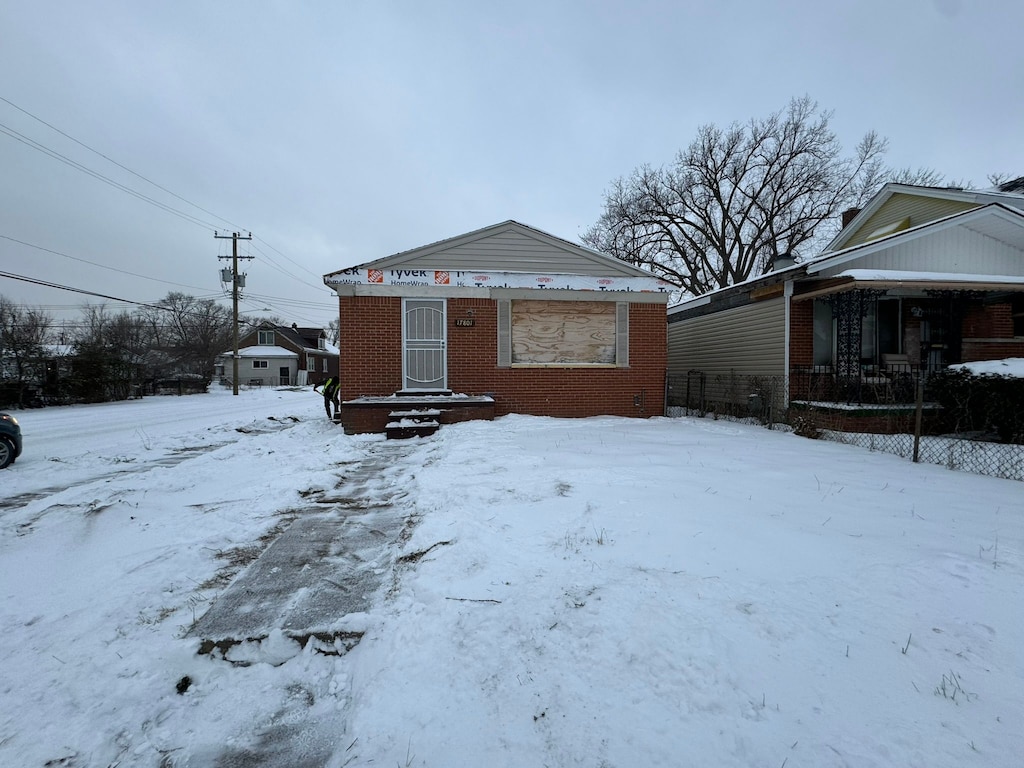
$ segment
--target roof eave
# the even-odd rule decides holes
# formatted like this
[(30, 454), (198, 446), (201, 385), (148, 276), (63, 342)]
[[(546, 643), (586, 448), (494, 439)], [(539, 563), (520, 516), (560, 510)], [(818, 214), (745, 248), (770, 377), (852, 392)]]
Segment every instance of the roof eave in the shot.
[(843, 277), (826, 281), (826, 285), (795, 293), (792, 298), (795, 302), (862, 289), (887, 290), (899, 290), (911, 292), (945, 290), (994, 292), (1024, 292), (1024, 282), (1019, 283), (960, 281), (927, 281), (888, 279), (860, 279), (852, 277)]

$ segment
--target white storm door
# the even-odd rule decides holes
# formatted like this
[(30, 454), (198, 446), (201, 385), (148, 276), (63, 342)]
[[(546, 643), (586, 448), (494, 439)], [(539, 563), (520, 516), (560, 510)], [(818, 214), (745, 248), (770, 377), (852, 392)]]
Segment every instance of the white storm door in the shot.
[(403, 368), (404, 390), (445, 390), (447, 386), (446, 355), (446, 303), (444, 299), (403, 299)]

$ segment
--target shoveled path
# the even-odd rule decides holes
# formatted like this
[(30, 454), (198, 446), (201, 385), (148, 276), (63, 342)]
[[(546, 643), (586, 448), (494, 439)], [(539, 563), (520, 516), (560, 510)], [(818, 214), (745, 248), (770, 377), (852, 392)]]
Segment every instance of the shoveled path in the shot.
[(337, 489), (308, 497), (311, 503), (266, 550), (237, 577), (190, 630), (188, 635), (202, 640), (201, 652), (210, 652), (215, 646), (224, 651), (241, 642), (266, 639), (275, 629), (303, 642), (312, 637), (333, 640), (335, 636), (350, 640), (353, 633), (346, 631), (343, 617), (367, 610), (385, 575), (390, 571), (402, 532), (407, 524), (408, 512), (400, 502), (407, 494), (407, 480), (395, 471), (396, 458), (410, 449), (403, 440), (371, 444), (366, 460), (344, 467)]
[[(361, 639), (361, 629), (346, 624), (346, 615), (367, 611), (393, 569), (403, 540), (414, 524), (409, 505), (403, 503), (414, 479), (403, 457), (416, 446), (414, 441), (385, 441), (369, 444), (365, 460), (343, 466), (336, 489), (308, 495), (309, 505), (270, 546), (233, 581), (188, 633), (201, 640), (200, 651), (216, 653), (231, 662), (245, 664), (256, 659), (278, 664), (286, 659), (252, 658), (253, 647), (262, 648), (261, 641), (278, 631), (320, 652), (343, 655)], [(254, 723), (250, 737), (232, 738), (230, 746), (212, 744), (198, 745), (182, 763), (190, 768), (322, 768), (343, 746), (338, 743), (341, 728), (333, 710), (314, 707), (311, 693), (308, 700), (291, 696), (268, 722)]]

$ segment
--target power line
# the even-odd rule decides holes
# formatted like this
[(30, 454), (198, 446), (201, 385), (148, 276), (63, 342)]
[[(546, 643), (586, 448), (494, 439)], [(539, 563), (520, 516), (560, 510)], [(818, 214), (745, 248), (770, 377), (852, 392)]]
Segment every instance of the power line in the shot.
[(206, 228), (215, 229), (216, 225), (205, 221), (183, 211), (179, 210), (137, 191), (59, 153), (1, 123), (0, 132), (44, 154), (111, 186), (191, 223)]
[(273, 268), (285, 275), (308, 287), (316, 288), (317, 287), (309, 283), (303, 278), (296, 276), (280, 265), (271, 257), (266, 253), (254, 245), (253, 250), (262, 255), (265, 261)]
[(175, 286), (187, 288), (194, 290), (210, 290), (207, 288), (167, 281), (133, 272), (103, 265), (83, 258), (72, 256), (68, 254), (31, 243), (6, 235), (0, 234), (0, 238), (25, 246), (104, 269), (135, 277)]
[[(1, 123), (0, 132), (46, 155), (154, 206), (196, 225), (216, 229), (216, 225), (143, 194), (80, 163)], [(0, 95), (0, 100), (43, 125), (138, 178), (181, 201), (223, 222), (231, 223), (229, 220), (214, 213), (144, 176)], [(307, 287), (321, 289), (323, 285), (314, 285), (295, 275), (279, 264), (265, 251), (255, 248), (271, 267)], [(322, 277), (288, 256), (265, 240), (256, 238), (264, 245), (309, 274), (318, 279)], [(154, 280), (143, 275), (107, 267), (133, 276)], [(194, 289), (196, 287), (163, 281), (158, 281)], [(97, 266), (104, 266), (82, 259), (76, 259)], [(26, 243), (22, 243), (31, 247), (39, 247)], [(55, 251), (50, 252), (65, 256)], [(40, 248), (45, 251), (50, 249)]]
[[(156, 282), (203, 292), (203, 294), (192, 298), (203, 299), (223, 298), (223, 292), (209, 292), (208, 288), (167, 281), (128, 271), (106, 266), (95, 262), (41, 246), (6, 235), (0, 234), (0, 238), (28, 247), (112, 271)], [(329, 306), (323, 302), (283, 298), (270, 295), (254, 294), (248, 294), (261, 302), (269, 304), (273, 302), (301, 308), (314, 309), (325, 309)], [(45, 305), (56, 310), (67, 308), (75, 308), (77, 305)], [(304, 319), (314, 323), (310, 318), (302, 318), (296, 315), (300, 319)], [(56, 284), (49, 287), (61, 287)], [(26, 278), (31, 281), (36, 278)], [(139, 303), (127, 301), (130, 304)], [(275, 307), (279, 311), (284, 311), (279, 308)]]
[(0, 100), (54, 131), (140, 179), (181, 201), (236, 228), (242, 228), (189, 200), (177, 194), (163, 186), (149, 179), (106, 155), (12, 102), (0, 95)]
[[(42, 286), (106, 299), (128, 305), (168, 312), (180, 312), (174, 308), (154, 303), (131, 300), (65, 285), (0, 270), (0, 277), (3, 277)], [(180, 314), (187, 316), (193, 315), (203, 317), (204, 313), (192, 311), (181, 311)], [(252, 320), (244, 322), (251, 324)], [(55, 321), (56, 325), (62, 321)]]
[(318, 274), (310, 270), (300, 263), (295, 261), (266, 241), (257, 236), (258, 241), (277, 253), (288, 261), (302, 269), (314, 277), (322, 279), (323, 275)]
[(162, 310), (168, 310), (168, 308), (153, 304), (131, 300), (91, 291), (85, 289), (77, 288), (4, 271), (0, 271), (0, 277), (23, 281), (28, 283), (82, 294), (124, 303), (133, 305)]

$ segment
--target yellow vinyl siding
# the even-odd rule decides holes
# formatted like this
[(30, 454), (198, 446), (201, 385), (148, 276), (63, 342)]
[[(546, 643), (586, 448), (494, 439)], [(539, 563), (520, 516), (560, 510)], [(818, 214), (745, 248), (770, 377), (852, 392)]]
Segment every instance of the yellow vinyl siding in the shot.
[(843, 243), (844, 248), (867, 242), (872, 234), (883, 228), (896, 225), (904, 219), (909, 219), (909, 227), (915, 227), (957, 213), (978, 207), (976, 203), (948, 200), (901, 193), (896, 193), (888, 200), (854, 232), (850, 238)]

